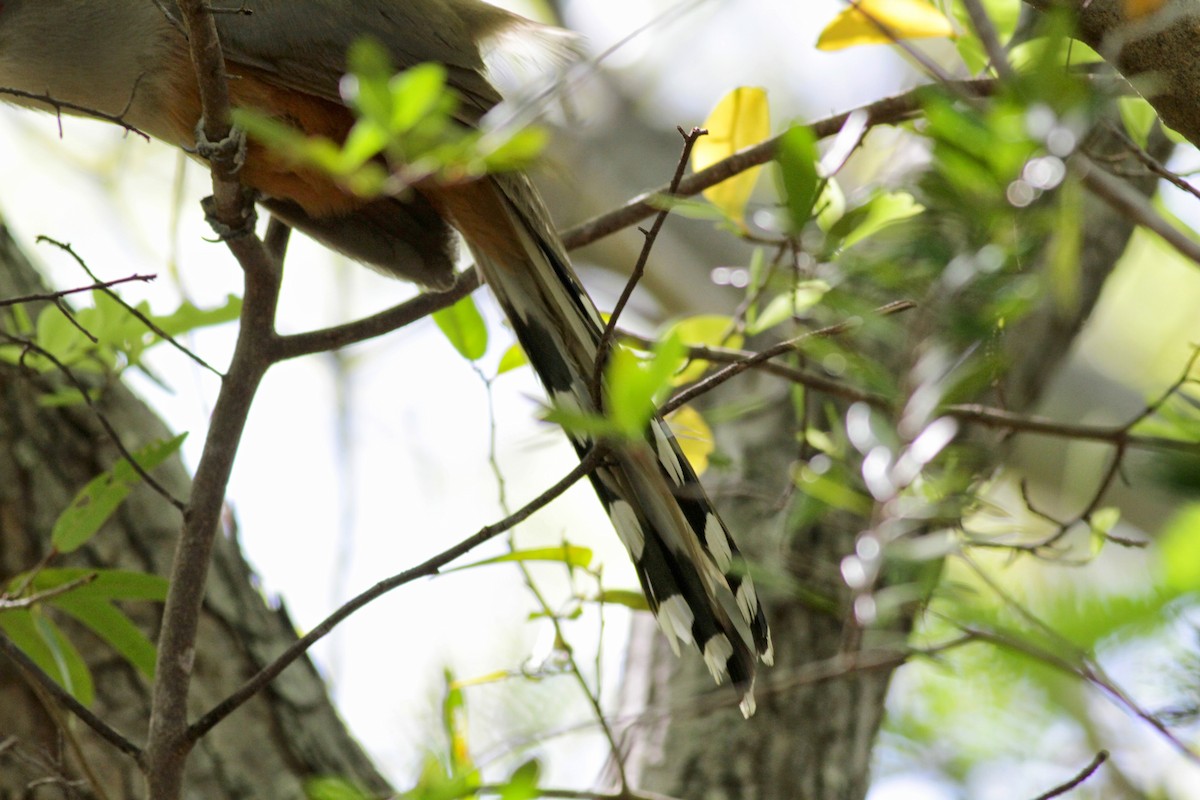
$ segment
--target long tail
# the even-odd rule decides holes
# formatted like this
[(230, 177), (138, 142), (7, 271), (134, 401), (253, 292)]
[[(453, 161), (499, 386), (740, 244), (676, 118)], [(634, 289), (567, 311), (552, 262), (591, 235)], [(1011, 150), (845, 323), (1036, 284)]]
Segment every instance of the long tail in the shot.
[[(681, 642), (697, 646), (717, 683), (727, 675), (741, 696), (741, 710), (748, 718), (754, 711), (753, 684), (757, 660), (770, 664), (773, 656), (770, 634), (751, 579), (735, 562), (739, 552), (666, 423), (656, 415), (648, 425), (645, 441), (622, 444), (591, 475), (593, 486), (630, 554), (649, 604), (676, 655)], [(603, 322), (575, 276), (536, 190), (522, 174), (501, 174), (468, 186), (441, 192), (436, 199), (466, 237), (484, 279), (498, 299), (552, 402), (559, 407), (594, 413), (591, 383)], [(593, 444), (585, 435), (567, 432), (581, 456)]]

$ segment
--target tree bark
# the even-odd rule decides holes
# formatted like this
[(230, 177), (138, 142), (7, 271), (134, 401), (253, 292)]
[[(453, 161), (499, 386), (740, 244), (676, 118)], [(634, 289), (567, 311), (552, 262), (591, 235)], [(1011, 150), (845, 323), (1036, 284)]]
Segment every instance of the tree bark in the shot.
[[(83, 404), (56, 408), (39, 406), (38, 398), (63, 383), (60, 375), (36, 376), (20, 368), (0, 363), (0, 574), (7, 578), (32, 568), (48, 552), (53, 521), (86, 482), (111, 466), (120, 455), (98, 420), (101, 413), (129, 451), (170, 435), (162, 422), (118, 381), (103, 385), (95, 411)], [(339, 775), (380, 793), (388, 786), (344, 727), (327, 697), (326, 688), (311, 663), (304, 659), (284, 672), (265, 692), (234, 713), (202, 740), (189, 759), (186, 796), (198, 798), (302, 798), (304, 780), (321, 775)], [(142, 778), (136, 764), (60, 709), (47, 705), (6, 658), (0, 658), (0, 798), (86, 797), (135, 798), (142, 795)], [(296, 639), (285, 610), (267, 606), (233, 537), (221, 536), (218, 541), (198, 645), (191, 715), (208, 710)], [(180, 523), (178, 511), (144, 484), (133, 491), (97, 537), (70, 557), (54, 559), (51, 565), (125, 569), (166, 575)], [(140, 747), (149, 721), (149, 684), (135, 669), (88, 633), (59, 619), (93, 671), (97, 698), (92, 710)], [(0, 227), (0, 297), (11, 298), (46, 291), (39, 278), (5, 229)], [(152, 473), (175, 498), (186, 498), (190, 488), (188, 475), (176, 457)], [(148, 603), (125, 607), (152, 639), (156, 635), (159, 609)], [(90, 771), (104, 795), (84, 779)], [(7, 313), (1, 327), (13, 332)]]

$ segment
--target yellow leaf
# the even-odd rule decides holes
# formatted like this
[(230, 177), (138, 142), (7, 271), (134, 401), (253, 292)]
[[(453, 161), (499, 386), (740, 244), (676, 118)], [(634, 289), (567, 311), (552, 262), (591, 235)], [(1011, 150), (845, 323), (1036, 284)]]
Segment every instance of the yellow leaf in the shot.
[[(733, 330), (733, 322), (731, 317), (723, 315), (696, 315), (682, 319), (670, 326), (661, 338), (665, 339), (676, 334), (687, 346), (723, 347), (733, 349), (741, 348), (745, 338)], [(672, 384), (676, 386), (687, 384), (700, 378), (710, 365), (707, 361), (693, 360), (672, 378)]]
[(692, 406), (684, 405), (670, 414), (667, 418), (671, 429), (675, 434), (681, 449), (697, 475), (701, 475), (707, 469), (710, 456), (714, 448), (711, 430), (700, 414)]
[(925, 0), (852, 0), (851, 7), (839, 13), (821, 33), (816, 44), (818, 49), (830, 51), (868, 44), (888, 44), (905, 39), (944, 37), (953, 37), (955, 33), (949, 19)]
[[(696, 141), (692, 151), (692, 168), (699, 171), (734, 154), (738, 150), (764, 141), (770, 134), (769, 108), (765, 90), (758, 87), (738, 87), (724, 96), (702, 125), (710, 132)], [(754, 167), (703, 191), (703, 195), (731, 219), (742, 222), (745, 208), (762, 167)]]
[(498, 670), (474, 678), (460, 679), (451, 682), (450, 688), (455, 689), (460, 689), (498, 682), (506, 680), (512, 676), (508, 671)]

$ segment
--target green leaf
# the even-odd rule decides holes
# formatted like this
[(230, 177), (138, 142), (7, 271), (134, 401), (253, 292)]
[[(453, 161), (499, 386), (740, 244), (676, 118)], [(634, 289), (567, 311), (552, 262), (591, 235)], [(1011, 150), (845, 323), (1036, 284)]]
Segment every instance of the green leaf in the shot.
[[(61, 310), (47, 308), (44, 312), (38, 315), (36, 325), (37, 330), (35, 341), (40, 348), (52, 355), (65, 365), (71, 366), (86, 352), (93, 347), (91, 342), (67, 317)], [(51, 367), (47, 364), (43, 369)]]
[(433, 314), (434, 321), (459, 354), (471, 361), (476, 361), (485, 354), (488, 342), (488, 334), (486, 325), (472, 297), (467, 295), (450, 307), (439, 310)]
[(19, 649), (37, 664), (39, 668), (84, 705), (90, 705), (94, 698), (94, 686), (90, 672), (78, 651), (46, 615), (37, 610), (14, 609), (0, 612), (0, 627)]
[(65, 612), (87, 627), (149, 679), (153, 679), (156, 659), (156, 648), (126, 614), (110, 603), (101, 599), (69, 593), (49, 599), (48, 604)]
[(9, 310), (14, 328), (16, 334), (26, 337), (33, 333), (35, 329), (32, 321), (27, 310), (24, 305), (19, 304), (14, 306), (9, 306)]
[[(537, 127), (529, 127), (515, 131), (504, 138), (483, 156), (484, 168), (487, 172), (499, 172), (519, 170), (529, 167), (543, 152), (548, 142), (548, 135), (545, 130)], [(491, 141), (488, 137), (480, 141)]]
[(650, 358), (642, 359), (626, 347), (619, 346), (612, 352), (606, 372), (607, 415), (621, 433), (629, 438), (637, 438), (643, 435), (646, 426), (655, 411), (659, 397), (670, 389), (672, 378), (682, 364), (686, 348), (676, 333), (657, 343)]
[(805, 312), (818, 304), (831, 288), (829, 284), (823, 280), (814, 279), (799, 282), (791, 291), (775, 296), (747, 328), (747, 333), (754, 335), (762, 332)]
[(1149, 135), (1158, 117), (1157, 112), (1144, 98), (1131, 96), (1118, 98), (1117, 102), (1120, 115), (1126, 131), (1130, 137), (1141, 147), (1145, 148), (1147, 144)]
[(392, 100), (392, 112), (389, 129), (394, 134), (404, 133), (413, 129), (419, 122), (440, 110), (446, 111), (445, 99), (452, 96), (446, 86), (447, 72), (444, 66), (434, 63), (422, 63), (400, 73), (393, 79), (391, 88)]
[(476, 772), (469, 750), (465, 698), (463, 692), (457, 685), (452, 671), (447, 667), (444, 671), (445, 694), (442, 706), (444, 732), (450, 745), (449, 751), (452, 776), (472, 775)]
[(1112, 530), (1120, 520), (1120, 509), (1115, 507), (1105, 507), (1095, 511), (1088, 517), (1092, 538), (1092, 554), (1097, 556), (1106, 542)]
[[(99, 529), (142, 478), (127, 459), (121, 459), (108, 471), (91, 480), (77, 495), (56, 521), (51, 536), (52, 545), (62, 553), (71, 552), (86, 543)], [(144, 471), (148, 471), (159, 465), (179, 449), (187, 434), (181, 434), (171, 439), (155, 442), (131, 454)]]
[(1081, 181), (1069, 177), (1062, 185), (1057, 193), (1057, 219), (1049, 249), (1049, 271), (1051, 296), (1064, 317), (1068, 317), (1079, 304), (1081, 251), (1083, 244), (1084, 194)]
[(351, 130), (342, 146), (341, 157), (345, 164), (360, 167), (386, 149), (389, 140), (386, 130), (378, 125), (361, 119)]
[(625, 431), (617, 426), (613, 420), (596, 414), (581, 412), (557, 406), (542, 411), (541, 418), (562, 428), (568, 433), (594, 438), (615, 437), (621, 437), (626, 435)]
[(304, 785), (304, 792), (307, 800), (373, 800), (374, 795), (346, 780), (338, 777), (319, 777), (308, 779)]
[(530, 800), (540, 795), (538, 784), (541, 772), (540, 763), (537, 759), (530, 759), (517, 767), (513, 772), (508, 781), (499, 787), (501, 800)]
[(723, 210), (707, 201), (684, 197), (673, 197), (661, 194), (653, 194), (645, 199), (646, 204), (653, 208), (660, 210), (668, 210), (685, 218), (712, 221), (721, 221), (729, 218)]
[(514, 343), (505, 352), (502, 356), (497, 367), (497, 376), (501, 375), (524, 366), (528, 365), (529, 362), (526, 354), (519, 343)]
[(793, 126), (780, 137), (776, 157), (780, 182), (792, 234), (799, 233), (809, 220), (818, 194), (819, 180), (817, 169), (818, 154), (815, 137), (810, 128), (803, 126)]
[(559, 546), (519, 550), (446, 570), (442, 573), (459, 571), (482, 566), (503, 563), (553, 562), (561, 563), (573, 568), (588, 569), (593, 561), (593, 551), (589, 548), (567, 543)]
[(846, 211), (846, 197), (839, 184), (832, 176), (824, 182), (814, 206), (817, 213), (816, 221), (821, 230), (828, 232), (844, 215)]
[[(65, 387), (53, 392), (36, 396), (38, 407), (47, 408), (54, 408), (67, 407), (84, 403), (86, 394), (73, 387)], [(99, 389), (88, 389), (86, 396), (94, 400), (99, 397)]]
[[(663, 334), (663, 338), (678, 336), (687, 346), (722, 347), (737, 349), (743, 345), (744, 337), (736, 331), (732, 316), (709, 314), (686, 317), (672, 324)], [(682, 370), (676, 373), (672, 379), (673, 385), (678, 386), (697, 380), (708, 368), (710, 362), (700, 359), (694, 359)]]
[(795, 484), (806, 495), (832, 508), (848, 511), (859, 516), (865, 517), (869, 515), (874, 504), (871, 498), (855, 490), (848, 485), (827, 474), (820, 474), (805, 465), (798, 470)]
[(841, 237), (841, 247), (847, 248), (871, 236), (892, 224), (917, 215), (924, 211), (924, 207), (917, 203), (912, 195), (905, 192), (878, 193), (864, 204), (845, 216), (830, 231), (831, 236)]
[(202, 309), (187, 301), (182, 302), (174, 311), (166, 315), (155, 317), (154, 322), (163, 332), (172, 337), (177, 337), (186, 333), (203, 328), (237, 321), (241, 315), (242, 302), (240, 297), (229, 293), (222, 305), (211, 308)]
[(371, 120), (383, 125), (392, 118), (392, 92), (389, 86), (394, 70), (387, 51), (382, 44), (368, 36), (353, 43), (347, 54), (347, 63), (353, 80), (346, 85), (349, 90), (347, 100), (359, 114), (360, 118)]
[(70, 596), (97, 598), (107, 600), (131, 600), (164, 601), (169, 584), (166, 579), (153, 574), (121, 570), (74, 568), (53, 568), (38, 571), (30, 581), (24, 572), (10, 580), (9, 589), (28, 581), (30, 591), (40, 593), (90, 576), (90, 581), (71, 590)]
[(1172, 593), (1200, 592), (1200, 504), (1192, 504), (1180, 511), (1166, 526), (1158, 540), (1159, 563), (1165, 588)]
[(597, 602), (624, 606), (636, 611), (650, 611), (650, 606), (643, 593), (635, 590), (617, 589), (604, 589), (593, 599)]

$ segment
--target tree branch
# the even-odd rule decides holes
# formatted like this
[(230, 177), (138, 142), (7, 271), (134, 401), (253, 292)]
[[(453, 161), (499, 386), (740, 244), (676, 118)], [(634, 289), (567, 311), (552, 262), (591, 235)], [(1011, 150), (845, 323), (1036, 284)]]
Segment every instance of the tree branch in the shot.
[(551, 487), (517, 511), (501, 520), (485, 527), (456, 545), (416, 566), (401, 572), (376, 584), (345, 603), (261, 670), (236, 691), (205, 714), (188, 729), (188, 740), (194, 743), (209, 730), (265, 687), (288, 666), (303, 655), (317, 642), (353, 613), (379, 597), (418, 578), (436, 575), (441, 568), (478, 546), (515, 526), (549, 503), (593, 470), (604, 456), (604, 450), (598, 446), (592, 448), (579, 464)]

